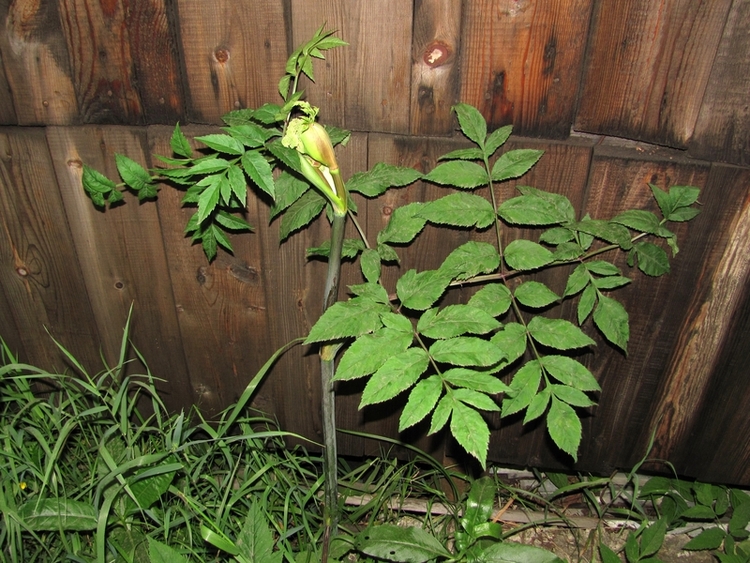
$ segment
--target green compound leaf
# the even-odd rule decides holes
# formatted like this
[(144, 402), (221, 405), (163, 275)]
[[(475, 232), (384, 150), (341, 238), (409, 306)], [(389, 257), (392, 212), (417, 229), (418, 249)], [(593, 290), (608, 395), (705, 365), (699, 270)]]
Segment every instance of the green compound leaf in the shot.
[(221, 134), (211, 134), (202, 136), (194, 138), (198, 141), (204, 144), (210, 148), (219, 152), (237, 156), (242, 155), (245, 151), (245, 147), (242, 142), (229, 135)]
[(390, 306), (361, 297), (356, 297), (346, 301), (340, 301), (329, 307), (311, 329), (310, 333), (304, 343), (309, 344), (317, 342), (323, 342), (336, 340), (349, 337), (356, 337), (366, 333), (375, 331), (382, 326), (379, 314), (390, 311)]
[(367, 298), (378, 303), (389, 304), (389, 299), (387, 291), (383, 286), (375, 282), (364, 282), (366, 283), (350, 285), (349, 290), (355, 295)]
[(475, 143), (482, 149), (485, 145), (485, 141), (487, 134), (487, 125), (485, 119), (477, 109), (469, 104), (460, 103), (453, 106), (453, 110), (457, 116), (460, 128), (466, 137)]
[(585, 266), (588, 271), (595, 274), (605, 276), (619, 275), (621, 273), (619, 268), (615, 265), (609, 262), (602, 260), (598, 260), (585, 263)]
[(453, 368), (446, 371), (442, 374), (444, 381), (455, 387), (471, 389), (488, 394), (497, 394), (506, 392), (509, 387), (497, 377), (486, 373), (466, 368)]
[(335, 380), (349, 380), (365, 376), (376, 372), (391, 357), (404, 351), (411, 345), (413, 337), (411, 332), (405, 332), (386, 327), (375, 331), (371, 334), (363, 334), (353, 342), (342, 356), (335, 374)]
[(494, 222), (494, 209), (487, 199), (473, 194), (462, 192), (457, 192), (425, 204), (418, 215), (432, 223), (452, 226), (485, 228)]
[(429, 365), (429, 356), (422, 348), (410, 348), (402, 352), (391, 356), (369, 379), (363, 391), (361, 401), (358, 408), (361, 409), (365, 406), (382, 402), (392, 399), (404, 391), (412, 387), (426, 370)]
[(579, 264), (573, 271), (568, 278), (564, 292), (562, 297), (568, 297), (576, 294), (582, 291), (589, 283), (591, 279), (585, 266), (585, 264)]
[(508, 244), (505, 250), (505, 260), (509, 267), (515, 270), (524, 271), (540, 268), (549, 264), (554, 261), (554, 257), (551, 251), (535, 242), (523, 239), (518, 239)]
[(533, 339), (541, 344), (559, 350), (566, 350), (582, 348), (588, 346), (595, 345), (595, 342), (576, 326), (572, 323), (563, 319), (551, 319), (540, 316), (535, 316), (528, 324), (528, 330)]
[(260, 151), (250, 150), (243, 154), (241, 161), (243, 169), (257, 186), (273, 198), (275, 197), (273, 172), (271, 166)]
[(459, 304), (457, 305), (450, 305), (439, 311), (431, 309), (424, 313), (417, 324), (417, 329), (421, 334), (434, 339), (445, 339), (466, 334), (485, 334), (500, 327), (500, 323), (493, 317), (484, 311), (468, 305)]
[(387, 225), (377, 236), (377, 240), (379, 244), (389, 243), (394, 244), (406, 244), (412, 241), (423, 229), (426, 224), (427, 220), (420, 215), (420, 213), (425, 204), (423, 203), (415, 202), (396, 208), (393, 212)]
[(445, 395), (439, 401), (432, 415), (430, 429), (427, 435), (430, 435), (442, 429), (448, 421), (453, 409), (454, 403), (451, 395)]
[(451, 186), (464, 189), (472, 189), (489, 184), (489, 178), (485, 169), (481, 166), (473, 162), (462, 160), (453, 160), (441, 163), (423, 178), (424, 180), (443, 185)]
[(403, 306), (415, 310), (425, 310), (432, 306), (443, 295), (451, 280), (447, 275), (439, 270), (429, 270), (418, 273), (413, 269), (408, 271), (397, 280), (396, 287), (397, 294)]
[(462, 336), (444, 340), (438, 340), (430, 346), (430, 354), (436, 362), (460, 366), (474, 366), (485, 367), (495, 365), (503, 359), (504, 354), (494, 343), (475, 337), (468, 337)]
[(455, 150), (440, 156), (437, 160), (481, 160), (483, 157), (483, 153), (481, 149), (473, 146), (472, 148), (460, 149)]
[(582, 436), (582, 428), (580, 420), (573, 407), (561, 401), (553, 396), (546, 419), (547, 427), (548, 432), (554, 443), (563, 451), (567, 453), (572, 457), (574, 461), (577, 461), (577, 452)]
[(533, 397), (526, 410), (523, 422), (524, 425), (542, 416), (547, 409), (551, 398), (551, 392), (549, 387), (545, 387), (544, 389)]
[(443, 387), (439, 376), (433, 375), (418, 383), (411, 392), (408, 400), (402, 411), (399, 421), (399, 433), (424, 419), (435, 407), (442, 393)]
[(645, 274), (650, 276), (657, 277), (669, 273), (670, 269), (669, 258), (665, 250), (655, 244), (648, 242), (639, 242), (634, 245), (629, 259), (629, 263), (635, 259), (640, 270)]
[[(526, 194), (509, 199), (498, 208), (498, 215), (507, 222), (515, 225), (534, 226), (555, 225), (564, 223), (574, 220), (575, 214), (572, 205), (568, 199), (563, 196), (540, 191), (527, 191)], [(569, 229), (564, 229), (565, 240), (570, 240), (570, 233)]]
[(175, 154), (188, 158), (192, 158), (192, 149), (186, 136), (182, 132), (177, 122), (173, 131), (170, 141), (170, 147)]
[(254, 123), (246, 123), (222, 128), (229, 134), (243, 145), (249, 148), (260, 148), (270, 137), (271, 133), (266, 129)]
[(364, 276), (366, 280), (372, 283), (376, 283), (379, 279), (381, 274), (381, 260), (379, 255), (375, 249), (365, 249), (362, 253), (360, 260), (360, 265)]
[(488, 157), (491, 157), (499, 147), (506, 143), (512, 132), (512, 125), (507, 125), (497, 129), (490, 133), (486, 140), (485, 151)]
[(579, 301), (577, 309), (577, 318), (579, 325), (583, 324), (593, 310), (597, 300), (598, 295), (596, 289), (593, 285), (588, 285), (584, 290)]
[(410, 334), (413, 334), (413, 327), (411, 321), (403, 315), (391, 312), (381, 314), (381, 319), (385, 327), (392, 328), (392, 329)]
[(251, 561), (262, 561), (270, 563), (276, 562), (281, 563), (282, 557), (281, 551), (274, 553), (273, 549), (274, 543), (274, 538), (268, 526), (266, 517), (259, 501), (251, 504), (243, 526), (237, 538), (236, 543), (240, 553)]
[(409, 563), (425, 563), (439, 559), (452, 557), (451, 555), (436, 538), (421, 528), (411, 527), (404, 527), (388, 524), (382, 524), (368, 527), (355, 538), (356, 549), (369, 556), (381, 559)]
[(468, 305), (484, 311), (494, 317), (502, 315), (508, 311), (512, 302), (510, 290), (504, 284), (498, 283), (486, 285), (471, 297), (468, 302)]
[(719, 549), (726, 538), (727, 534), (722, 528), (706, 528), (699, 534), (686, 543), (683, 547), (684, 550), (704, 550)]
[[(360, 237), (355, 239), (344, 239), (341, 254), (343, 259), (353, 259), (366, 248), (364, 243)], [(305, 253), (307, 257), (319, 256), (328, 257), (330, 254), (330, 240), (325, 240), (320, 246), (308, 248)]]
[(571, 386), (582, 391), (600, 391), (601, 389), (593, 374), (582, 364), (576, 360), (567, 356), (553, 355), (541, 357), (541, 363), (545, 370), (554, 378), (558, 381), (566, 385)]
[(368, 197), (376, 197), (386, 192), (388, 188), (405, 186), (414, 182), (422, 176), (418, 171), (411, 168), (394, 166), (383, 163), (377, 163), (370, 171), (357, 173), (352, 176), (346, 184), (348, 192), (356, 192)]
[(471, 241), (461, 245), (452, 251), (440, 266), (439, 271), (446, 275), (451, 279), (462, 280), (469, 279), (483, 273), (489, 273), (494, 271), (500, 266), (500, 258), (496, 249), (493, 245), (483, 242)]
[(613, 222), (618, 223), (636, 231), (646, 233), (655, 234), (659, 232), (661, 227), (659, 218), (654, 213), (644, 210), (640, 210), (632, 209), (619, 214), (611, 220)]
[(471, 455), (479, 461), (483, 469), (486, 467), (486, 458), (489, 444), (490, 432), (487, 423), (477, 411), (460, 402), (455, 402), (453, 408), (451, 416), (450, 427), (451, 433), (459, 444)]
[(220, 195), (220, 182), (215, 182), (205, 188), (198, 198), (198, 206), (197, 219), (198, 223), (202, 223), (215, 209), (218, 203)]
[(487, 394), (476, 391), (472, 389), (460, 388), (453, 391), (454, 399), (480, 410), (488, 411), (492, 412), (501, 410), (498, 406)]
[(527, 344), (527, 336), (525, 327), (518, 323), (508, 323), (491, 338), (491, 342), (501, 350), (508, 363), (512, 363), (521, 357), (525, 353)]
[(118, 171), (123, 181), (132, 189), (139, 191), (151, 182), (151, 177), (147, 171), (139, 164), (131, 159), (121, 154), (115, 153), (115, 160)]
[(104, 196), (109, 193), (115, 191), (116, 186), (114, 182), (96, 170), (84, 164), (83, 166), (82, 183), (85, 190), (94, 203), (103, 208), (106, 204)]
[(595, 325), (599, 328), (604, 335), (606, 339), (626, 352), (629, 338), (629, 321), (628, 314), (623, 305), (614, 299), (600, 294), (598, 303), (594, 311), (593, 317)]
[(304, 227), (314, 220), (321, 212), (325, 208), (326, 202), (325, 198), (315, 190), (308, 190), (288, 208), (282, 218), (279, 235), (281, 241), (285, 240), (291, 233)]
[(531, 149), (515, 149), (502, 154), (497, 160), (493, 166), (492, 171), (492, 180), (499, 182), (514, 178), (520, 177), (533, 167), (543, 155), (544, 151)]
[(586, 219), (574, 225), (574, 229), (613, 244), (616, 244), (624, 250), (628, 250), (632, 247), (632, 243), (629, 230), (625, 227), (619, 224), (610, 221)]
[[(242, 207), (245, 208), (247, 203), (247, 186), (245, 176), (241, 168), (236, 165), (232, 165), (226, 172), (228, 182), (232, 193), (237, 199)], [(228, 203), (229, 198), (225, 198)]]
[(501, 416), (506, 417), (522, 410), (528, 407), (533, 399), (537, 394), (541, 382), (542, 374), (541, 364), (536, 360), (531, 360), (525, 364), (517, 371), (512, 380), (501, 406)]
[(282, 171), (275, 181), (274, 191), (276, 197), (271, 208), (271, 218), (274, 218), (286, 209), (301, 197), (310, 188), (309, 184), (286, 171)]
[(564, 385), (552, 384), (548, 388), (555, 397), (568, 404), (575, 407), (580, 407), (584, 408), (592, 406), (596, 404), (583, 392), (576, 388)]
[[(230, 164), (227, 160), (220, 158), (212, 158), (201, 159), (183, 173), (191, 175), (204, 174), (212, 174), (218, 172), (222, 172), (228, 168), (229, 168)], [(182, 173), (184, 171), (178, 171)]]
[(628, 278), (623, 276), (607, 276), (609, 277), (598, 278), (593, 281), (593, 285), (600, 290), (609, 290), (618, 288), (628, 284), (632, 281)]
[(559, 296), (556, 294), (544, 284), (536, 281), (527, 281), (518, 286), (514, 293), (515, 298), (523, 305), (534, 308), (543, 308), (559, 300)]

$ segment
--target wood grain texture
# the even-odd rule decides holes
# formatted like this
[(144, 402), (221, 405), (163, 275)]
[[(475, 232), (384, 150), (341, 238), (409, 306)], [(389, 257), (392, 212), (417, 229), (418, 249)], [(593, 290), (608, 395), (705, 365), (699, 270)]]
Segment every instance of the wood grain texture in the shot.
[(693, 135), (688, 147), (690, 154), (700, 158), (732, 163), (746, 166), (750, 165), (750, 106), (747, 101), (750, 96), (750, 3), (740, 0), (734, 0), (712, 69)]
[(249, 107), (258, 107), (267, 102), (279, 103), (280, 99), (277, 90), (278, 81), (283, 74), (288, 53), (283, 0), (237, 1), (221, 0), (207, 4), (190, 0), (178, 0), (176, 4), (180, 31), (181, 45), (190, 99), (189, 115), (193, 121), (218, 124), (221, 116), (232, 110)]
[(581, 89), (579, 109), (575, 124), (576, 129), (603, 134), (613, 135), (681, 148), (685, 147), (692, 136), (729, 9), (732, 0), (705, 2), (700, 0), (652, 2), (648, 0), (627, 0), (619, 2), (597, 2), (590, 35), (586, 70)]
[(410, 128), (410, 133), (416, 135), (443, 135), (450, 134), (456, 124), (450, 108), (458, 101), (460, 83), (458, 57), (460, 51), (461, 3), (448, 0), (421, 0), (415, 3), (412, 49), (412, 70)]
[(0, 103), (4, 108), (2, 114), (9, 115), (7, 105), (12, 103), (17, 123), (21, 125), (37, 125), (48, 124), (63, 125), (79, 122), (77, 97), (74, 86), (67, 45), (60, 22), (57, 4), (53, 2), (38, 2), (31, 0), (1, 0), (0, 5), (0, 22), (4, 23), (0, 37), (0, 52), (11, 97)]
[[(743, 314), (747, 301), (747, 282), (750, 276), (750, 209), (748, 198), (748, 171), (713, 167), (702, 200), (703, 213), (691, 224), (691, 230), (700, 230), (704, 236), (690, 241), (688, 260), (694, 280), (680, 279), (680, 283), (693, 281), (700, 290), (694, 292), (691, 299), (683, 304), (687, 314), (677, 339), (667, 372), (670, 376), (662, 385), (653, 409), (656, 434), (653, 457), (675, 460), (682, 472), (704, 478), (709, 476), (708, 467), (728, 477), (739, 469), (736, 456), (725, 456), (723, 470), (716, 466), (714, 450), (718, 440), (737, 453), (742, 452), (747, 434), (740, 431), (740, 427), (727, 425), (730, 420), (738, 421), (737, 413), (745, 410), (741, 403), (746, 394), (737, 393), (737, 383), (748, 382), (744, 369), (738, 370), (738, 364), (730, 372), (724, 364), (736, 362), (737, 327), (747, 323)], [(695, 441), (697, 435), (705, 437), (700, 447)], [(731, 447), (732, 437), (738, 441)]]
[(94, 123), (138, 124), (144, 121), (144, 110), (137, 87), (129, 41), (129, 26), (128, 9), (125, 3), (116, 1), (100, 2), (93, 0), (64, 0), (59, 3), (60, 22), (67, 44), (71, 73), (78, 103), (79, 123)]
[(492, 127), (513, 124), (515, 134), (551, 138), (565, 138), (569, 134), (581, 70), (592, 0), (558, 0), (543, 2), (528, 0), (482, 0), (465, 4), (461, 42), (461, 83), (460, 100), (478, 107)]
[(0, 216), (2, 220), (0, 231), (0, 250), (2, 257), (0, 268), (0, 287), (12, 314), (0, 319), (0, 334), (26, 355), (21, 361), (34, 360), (40, 367), (50, 370), (62, 370), (67, 367), (62, 355), (50, 337), (55, 338), (80, 360), (86, 368), (95, 371), (101, 368), (98, 352), (98, 334), (59, 192), (55, 188), (55, 175), (43, 130), (34, 128), (18, 129), (0, 129)]
[[(18, 123), (13, 102), (11, 89), (6, 77), (6, 73), (3, 62), (2, 47), (3, 40), (0, 37), (0, 125), (15, 125)], [(0, 15), (0, 21), (3, 19)]]
[(118, 178), (113, 153), (127, 154), (140, 163), (147, 164), (148, 146), (144, 128), (92, 127), (48, 128), (48, 140), (68, 221), (98, 330), (102, 352), (110, 365), (116, 360), (129, 308), (133, 306), (132, 341), (146, 359), (154, 376), (165, 380), (156, 384), (165, 394), (164, 399), (167, 406), (174, 407), (193, 403), (192, 389), (185, 382), (187, 372), (170, 277), (156, 207), (151, 203), (140, 204), (132, 194), (125, 194), (125, 204), (106, 211), (96, 209), (81, 187), (82, 162), (113, 178)]
[(309, 102), (321, 108), (321, 117), (325, 122), (356, 131), (408, 133), (411, 83), (412, 4), (396, 0), (379, 0), (367, 2), (349, 2), (338, 0), (313, 0), (292, 3), (293, 44), (297, 45), (309, 39), (322, 22), (327, 22), (327, 28), (337, 30), (337, 35), (350, 44), (326, 55), (328, 61), (324, 69), (319, 65), (314, 88), (309, 88)]

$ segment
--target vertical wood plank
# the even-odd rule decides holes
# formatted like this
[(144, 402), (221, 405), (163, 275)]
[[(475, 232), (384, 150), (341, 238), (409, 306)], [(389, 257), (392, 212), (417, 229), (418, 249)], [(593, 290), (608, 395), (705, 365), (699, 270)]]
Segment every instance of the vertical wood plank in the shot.
[[(0, 20), (4, 23), (0, 37), (0, 51), (11, 95), (6, 101), (13, 104), (17, 123), (23, 125), (34, 125), (47, 124), (63, 125), (78, 122), (78, 105), (72, 78), (66, 41), (60, 25), (57, 2), (34, 2), (23, 0), (12, 2), (1, 0), (0, 5)], [(0, 106), (6, 107), (6, 103), (0, 102)], [(1, 113), (8, 114), (7, 108)]]
[(43, 129), (22, 128), (0, 129), (0, 215), (2, 222), (0, 233), (0, 250), (2, 257), (0, 268), (0, 288), (12, 312), (11, 316), (2, 320), (2, 335), (16, 347), (22, 343), (24, 354), (23, 361), (31, 362), (49, 370), (65, 370), (66, 363), (49, 335), (61, 342), (88, 370), (97, 371), (101, 368), (98, 352), (98, 332), (88, 300), (87, 290), (83, 282), (73, 242), (55, 180), (55, 175)]
[(150, 202), (139, 203), (132, 194), (126, 194), (126, 204), (104, 211), (96, 209), (84, 192), (81, 183), (82, 163), (92, 166), (111, 178), (118, 178), (113, 156), (115, 152), (128, 155), (136, 161), (147, 164), (148, 149), (145, 130), (120, 127), (56, 127), (48, 129), (48, 140), (66, 213), (100, 336), (102, 351), (108, 362), (113, 363), (117, 356), (123, 328), (132, 303), (134, 309), (131, 340), (144, 356), (153, 374), (165, 381), (155, 383), (163, 392), (165, 403), (172, 408), (193, 404), (192, 390), (187, 379), (187, 372), (168, 267), (156, 207)]
[(279, 102), (278, 81), (283, 74), (287, 55), (287, 36), (285, 26), (284, 0), (236, 1), (220, 0), (209, 5), (191, 0), (177, 0), (177, 9), (186, 75), (190, 96), (190, 117), (195, 121), (218, 123), (222, 115), (232, 110), (248, 107), (257, 107), (267, 102)]
[[(740, 315), (747, 299), (747, 281), (750, 274), (750, 209), (747, 183), (750, 176), (745, 170), (713, 167), (701, 199), (703, 213), (691, 223), (691, 230), (705, 226), (700, 237), (691, 242), (688, 258), (696, 280), (696, 289), (685, 304), (686, 316), (677, 338), (667, 371), (669, 377), (662, 385), (653, 409), (656, 434), (653, 457), (673, 460), (692, 474), (697, 471), (706, 476), (705, 469), (714, 459), (713, 452), (720, 451), (725, 458), (729, 450), (736, 450), (746, 440), (740, 439), (734, 448), (715, 450), (716, 442), (724, 439), (729, 429), (721, 427), (721, 419), (732, 418), (732, 410), (726, 407), (727, 395), (736, 394), (736, 389), (729, 391), (726, 381), (734, 381), (732, 386), (743, 379), (744, 369), (738, 378), (728, 379), (727, 369), (720, 369), (722, 356), (732, 344), (737, 323), (745, 322)], [(705, 454), (695, 457), (689, 453), (695, 445), (696, 435), (712, 435), (713, 447), (706, 447)], [(723, 381), (724, 395), (717, 403), (716, 385)], [(725, 459), (722, 463), (731, 464), (736, 457)]]
[(515, 134), (551, 138), (566, 138), (574, 118), (573, 109), (578, 89), (592, 0), (557, 0), (542, 2), (527, 0), (482, 0), (466, 4), (461, 42), (461, 87), (460, 100), (473, 105), (479, 109), (493, 128), (513, 123)]
[(704, 2), (700, 0), (652, 2), (645, 0), (628, 0), (619, 2), (597, 2), (592, 27), (587, 64), (575, 126), (579, 130), (618, 136), (677, 147), (685, 147), (692, 136), (731, 1), (723, 0)]
[(328, 52), (325, 70), (320, 67), (316, 74), (316, 84), (307, 88), (309, 101), (320, 108), (322, 121), (352, 130), (381, 132), (408, 133), (410, 109), (412, 4), (395, 0), (379, 0), (367, 2), (348, 2), (340, 0), (315, 0), (292, 3), (293, 42), (297, 45), (310, 38), (316, 29), (326, 21), (329, 29), (337, 29), (339, 37), (350, 45)]
[(750, 164), (750, 156), (748, 149), (750, 142), (750, 108), (748, 101), (750, 90), (750, 3), (740, 0), (735, 0), (728, 17), (717, 55), (714, 60), (708, 84), (698, 116), (694, 134), (688, 146), (690, 154), (700, 158), (733, 163), (746, 166)]
[(92, 0), (60, 0), (59, 5), (60, 21), (67, 43), (70, 65), (80, 113), (80, 123), (119, 123), (134, 124), (144, 122), (143, 107), (135, 81), (132, 55), (128, 39), (128, 18), (125, 5), (121, 2), (99, 2)]
[(450, 134), (454, 125), (454, 120), (450, 110), (457, 100), (460, 87), (458, 61), (460, 44), (461, 3), (448, 0), (420, 0), (415, 2), (414, 23), (414, 35), (412, 41), (412, 69), (410, 133), (418, 135), (440, 135)]
[[(3, 63), (2, 46), (4, 42), (0, 39), (0, 125), (14, 125), (18, 123), (17, 119), (10, 86), (6, 77), (6, 71)], [(4, 18), (0, 14), (0, 22)]]

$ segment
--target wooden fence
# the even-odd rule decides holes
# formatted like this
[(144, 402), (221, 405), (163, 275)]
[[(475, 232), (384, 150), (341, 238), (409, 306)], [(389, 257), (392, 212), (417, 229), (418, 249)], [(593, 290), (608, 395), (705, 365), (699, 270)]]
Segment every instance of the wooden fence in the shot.
[[(656, 282), (638, 277), (620, 294), (631, 312), (631, 340), (628, 357), (600, 342), (590, 363), (604, 390), (584, 425), (584, 440), (576, 469), (601, 472), (630, 467), (644, 455), (653, 432), (656, 440), (651, 456), (670, 460), (682, 474), (713, 481), (750, 485), (750, 378), (744, 362), (750, 347), (750, 302), (746, 291), (750, 267), (750, 0), (632, 0), (613, 2), (602, 0), (367, 0), (214, 0), (99, 0), (0, 0), (0, 261), (0, 334), (25, 361), (60, 370), (67, 367), (50, 335), (71, 351), (91, 373), (115, 359), (129, 308), (134, 305), (132, 336), (173, 409), (195, 404), (212, 414), (233, 401), (275, 348), (307, 332), (319, 314), (324, 263), (304, 260), (304, 249), (326, 240), (325, 224), (297, 234), (282, 245), (264, 202), (250, 201), (247, 215), (257, 232), (232, 238), (235, 255), (222, 254), (210, 265), (182, 233), (190, 210), (180, 209), (178, 192), (164, 188), (156, 204), (134, 202), (101, 213), (80, 188), (82, 162), (117, 177), (112, 154), (124, 153), (149, 166), (154, 153), (169, 153), (170, 125), (179, 120), (190, 135), (214, 131), (225, 111), (279, 100), (275, 87), (289, 52), (324, 22), (351, 45), (334, 51), (315, 68), (316, 83), (306, 85), (325, 122), (353, 130), (352, 140), (339, 156), (346, 175), (384, 161), (428, 171), (442, 152), (465, 145), (449, 108), (459, 100), (478, 106), (493, 127), (512, 123), (515, 131), (508, 148), (540, 147), (546, 154), (521, 183), (564, 194), (593, 217), (609, 217), (629, 205), (653, 206), (647, 184), (700, 186), (702, 213), (679, 233), (681, 244), (670, 274)], [(299, 347), (282, 358), (253, 404), (277, 417), (283, 429), (320, 440), (316, 356)], [(556, 453), (541, 427), (522, 427), (519, 420), (495, 421), (489, 459), (508, 464), (571, 469), (570, 461)], [(358, 386), (341, 386), (337, 413), (342, 427), (398, 437), (395, 405), (358, 412)], [(360, 220), (370, 234), (382, 229), (395, 206), (436, 196), (441, 189), (421, 183), (374, 200), (358, 200)], [(419, 270), (439, 265), (448, 246), (469, 237), (458, 230), (446, 239), (427, 229), (403, 259)], [(452, 457), (458, 450), (442, 436), (426, 438), (422, 426), (404, 437), (437, 456)], [(377, 452), (378, 443), (341, 434), (341, 451), (354, 456)], [(357, 268), (348, 268), (343, 283), (359, 283)], [(448, 301), (467, 299), (467, 289), (452, 291)], [(565, 279), (545, 280), (562, 290)], [(391, 284), (398, 274), (391, 268), (386, 275)]]

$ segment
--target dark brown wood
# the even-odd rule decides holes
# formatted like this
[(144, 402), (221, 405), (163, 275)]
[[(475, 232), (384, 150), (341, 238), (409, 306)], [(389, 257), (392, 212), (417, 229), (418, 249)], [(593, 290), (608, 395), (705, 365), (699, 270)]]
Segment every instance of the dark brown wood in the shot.
[(0, 39), (0, 53), (12, 97), (6, 100), (14, 105), (16, 121), (21, 125), (53, 124), (62, 125), (79, 122), (79, 109), (72, 77), (66, 40), (60, 23), (57, 2), (4, 1), (0, 2), (0, 21), (4, 22)]
[(92, 127), (48, 128), (48, 140), (62, 198), (85, 285), (99, 332), (98, 344), (110, 366), (116, 361), (129, 308), (133, 307), (132, 341), (146, 359), (153, 374), (165, 382), (156, 381), (157, 387), (165, 392), (165, 403), (172, 408), (193, 402), (192, 389), (183, 383), (187, 372), (169, 270), (161, 237), (161, 228), (155, 206), (147, 202), (140, 205), (132, 194), (126, 194), (125, 204), (106, 211), (96, 209), (84, 192), (81, 183), (82, 163), (94, 167), (111, 178), (118, 178), (114, 161), (114, 152), (125, 154), (146, 165), (147, 141), (144, 128)]
[(21, 361), (32, 361), (46, 370), (63, 370), (70, 367), (52, 340), (56, 339), (80, 361), (86, 369), (94, 371), (101, 369), (98, 353), (98, 333), (81, 273), (59, 190), (49, 188), (55, 185), (55, 173), (47, 147), (44, 130), (35, 128), (5, 128), (0, 131), (0, 215), (2, 222), (0, 233), (0, 250), (3, 256), (0, 271), (0, 289), (4, 295), (2, 302), (10, 307), (11, 315), (4, 318), (0, 332), (16, 350), (23, 353)]
[(222, 0), (206, 4), (189, 0), (178, 0), (176, 4), (180, 29), (181, 47), (189, 92), (190, 105), (189, 114), (191, 119), (200, 122), (218, 123), (222, 115), (232, 110), (249, 107), (257, 107), (267, 102), (280, 102), (276, 85), (283, 74), (287, 55), (287, 37), (284, 26), (284, 2), (280, 0), (264, 0), (252, 2), (241, 2)]
[(734, 0), (714, 62), (693, 135), (688, 147), (691, 154), (699, 158), (733, 163), (746, 166), (750, 165), (750, 157), (748, 153), (748, 145), (750, 141), (750, 109), (747, 104), (750, 90), (750, 7), (746, 1)]
[(461, 3), (448, 0), (422, 0), (415, 3), (412, 51), (412, 68), (410, 133), (420, 135), (434, 135), (449, 134), (456, 124), (450, 109), (458, 100), (460, 86), (458, 56), (460, 49)]
[(692, 136), (729, 9), (732, 0), (705, 2), (699, 0), (655, 2), (644, 0), (628, 0), (617, 2), (597, 2), (593, 17), (585, 75), (582, 83), (579, 108), (574, 128), (585, 131), (618, 136), (677, 147), (685, 147)]
[(465, 4), (464, 20), (461, 41), (461, 85), (460, 100), (478, 107), (492, 127), (513, 124), (516, 134), (560, 139), (568, 136), (574, 115), (573, 111), (579, 80), (592, 0), (559, 0), (544, 2), (497, 0), (483, 0)]
[(0, 125), (17, 125), (17, 120), (14, 105), (13, 106), (12, 92), (6, 76), (6, 72), (3, 64), (2, 47), (3, 40), (0, 37)]
[(349, 46), (326, 55), (330, 63), (316, 73), (316, 88), (310, 88), (310, 102), (321, 107), (321, 115), (325, 121), (351, 130), (402, 133), (408, 133), (409, 127), (412, 13), (412, 5), (398, 0), (385, 0), (378, 2), (355, 3), (323, 0), (292, 3), (293, 40), (295, 45), (307, 40), (324, 21), (328, 29), (338, 30), (337, 35), (348, 42)]

